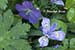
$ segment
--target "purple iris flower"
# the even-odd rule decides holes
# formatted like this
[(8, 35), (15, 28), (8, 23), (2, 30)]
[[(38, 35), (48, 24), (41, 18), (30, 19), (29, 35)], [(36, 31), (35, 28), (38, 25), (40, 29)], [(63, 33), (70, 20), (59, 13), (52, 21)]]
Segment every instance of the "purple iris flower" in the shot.
[(29, 20), (30, 23), (34, 24), (38, 22), (39, 18), (41, 15), (41, 14), (40, 10), (35, 8), (30, 1), (25, 1), (21, 4), (23, 5), (17, 4), (16, 5), (16, 10), (19, 11), (19, 15), (23, 18), (27, 20)]
[(61, 0), (50, 0), (51, 2), (55, 4), (64, 6), (64, 2)]
[[(65, 37), (65, 33), (63, 31), (60, 30), (60, 31), (56, 31), (57, 24), (55, 23), (52, 24), (52, 26), (50, 27), (50, 20), (48, 18), (45, 18), (44, 16), (43, 21), (42, 21), (42, 29), (44, 36), (46, 36), (48, 38), (52, 39), (52, 40), (58, 40), (58, 41), (61, 41), (64, 40)], [(43, 45), (44, 48), (44, 43), (41, 42), (44, 42), (42, 39), (40, 39), (39, 43), (40, 43), (40, 46), (42, 46)], [(46, 38), (43, 38), (48, 41)], [(49, 44), (46, 42), (46, 44)], [(40, 38), (42, 38), (41, 36)], [(43, 44), (41, 45), (41, 43)], [(45, 45), (46, 47), (47, 45)]]

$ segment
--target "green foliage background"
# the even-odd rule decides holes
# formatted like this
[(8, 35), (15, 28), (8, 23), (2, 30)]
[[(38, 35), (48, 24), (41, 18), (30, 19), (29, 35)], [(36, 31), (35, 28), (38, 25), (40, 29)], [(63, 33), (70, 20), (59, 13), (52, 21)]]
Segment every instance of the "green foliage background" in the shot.
[[(51, 24), (55, 22), (57, 22), (58, 26), (57, 29), (62, 28), (62, 32), (63, 30), (66, 34), (66, 39), (65, 37), (64, 41), (60, 42), (61, 41), (56, 41), (50, 40), (50, 42), (48, 46), (44, 48), (40, 48), (39, 45), (38, 41), (39, 37), (43, 35), (42, 31), (38, 28), (40, 28), (40, 20), (37, 24), (33, 24), (35, 25), (28, 23), (30, 22), (24, 21), (23, 21), (22, 17), (21, 19), (17, 12), (15, 8), (15, 6), (17, 3), (21, 3), (25, 0), (0, 0), (0, 50), (75, 50), (75, 0), (63, 0), (65, 4), (65, 6), (60, 6), (50, 3), (50, 0), (30, 0), (28, 1), (32, 1), (33, 5), (37, 8), (38, 7), (41, 11), (42, 15), (49, 18), (50, 20), (51, 18)], [(58, 12), (54, 13), (50, 13), (46, 11), (48, 10), (63, 10), (67, 11), (64, 13), (60, 13)], [(58, 43), (60, 44), (58, 48), (54, 48), (54, 46), (57, 42)], [(43, 11), (44, 9), (45, 11)]]

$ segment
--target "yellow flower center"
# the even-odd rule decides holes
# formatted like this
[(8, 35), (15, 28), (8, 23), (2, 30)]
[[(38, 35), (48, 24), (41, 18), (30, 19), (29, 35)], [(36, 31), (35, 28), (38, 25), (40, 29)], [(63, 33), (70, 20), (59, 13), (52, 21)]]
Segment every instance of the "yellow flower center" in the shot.
[(48, 24), (45, 24), (45, 28), (47, 29), (48, 28)]
[(59, 36), (58, 32), (55, 32), (55, 36), (58, 37), (59, 37)]

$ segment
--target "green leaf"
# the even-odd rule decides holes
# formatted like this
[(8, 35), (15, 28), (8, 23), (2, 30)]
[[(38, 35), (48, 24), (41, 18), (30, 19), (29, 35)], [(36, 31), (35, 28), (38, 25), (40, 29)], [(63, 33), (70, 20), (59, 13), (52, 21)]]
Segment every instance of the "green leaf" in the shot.
[(19, 40), (15, 40), (11, 41), (10, 45), (7, 46), (3, 49), (8, 50), (22, 50), (26, 49), (27, 50), (31, 50), (31, 46), (29, 45), (28, 41), (21, 39), (17, 39)]
[(13, 50), (15, 49), (9, 46), (7, 46), (3, 49), (8, 50)]
[(15, 14), (14, 19), (13, 25), (16, 25), (16, 23), (21, 22), (22, 18), (21, 20), (20, 16), (16, 15)]
[(11, 34), (15, 36), (27, 35), (27, 33), (25, 32), (29, 31), (30, 27), (30, 25), (24, 23), (23, 25), (21, 22), (18, 23), (9, 31), (14, 34)]
[(69, 44), (68, 39), (64, 39), (63, 42), (63, 46), (66, 50), (67, 49)]
[(57, 30), (60, 28), (62, 28), (62, 32), (63, 30), (66, 34), (67, 29), (67, 25), (63, 22), (59, 20), (55, 19), (53, 19), (52, 18), (51, 23), (55, 23), (56, 21), (57, 25)]
[(67, 21), (64, 13), (64, 16), (63, 14), (55, 13), (52, 15), (52, 18), (61, 19), (59, 20)]
[(2, 34), (8, 31), (10, 28), (13, 22), (14, 18), (13, 14), (12, 14), (11, 10), (6, 10), (8, 11), (4, 12), (3, 17), (1, 14), (0, 17), (0, 34)]
[[(75, 32), (75, 23), (67, 23), (68, 29), (69, 27), (68, 31)], [(73, 37), (73, 36), (72, 35), (72, 37)]]
[(3, 22), (5, 26), (6, 29), (8, 30), (11, 26), (13, 24), (14, 18), (13, 14), (11, 10), (8, 10), (4, 13), (3, 18)]
[(75, 0), (66, 0), (66, 8), (68, 8), (68, 9), (72, 7), (73, 5), (74, 3), (75, 5)]
[(39, 26), (40, 22), (37, 23), (32, 25), (37, 29), (39, 29), (40, 24)]
[[(20, 35), (27, 35), (28, 30), (29, 32), (30, 26), (31, 25), (24, 23), (21, 22), (21, 21), (15, 25), (14, 26), (13, 23), (14, 17), (11, 11), (12, 10), (7, 10), (7, 11), (3, 13), (3, 17), (1, 14), (0, 17), (0, 49), (4, 48), (4, 50), (16, 50), (14, 49), (19, 50), (26, 50), (24, 49), (29, 50), (31, 50), (31, 46), (29, 44), (27, 40), (19, 38), (22, 36)], [(13, 26), (11, 27), (12, 24)]]
[[(24, 43), (26, 43), (26, 45), (28, 45), (27, 42), (25, 42), (24, 40), (21, 40), (19, 39), (20, 35), (27, 35), (27, 33), (26, 32), (29, 31), (30, 26), (27, 24), (24, 23), (23, 25), (22, 23), (19, 23), (15, 26), (11, 30), (6, 32), (7, 32), (1, 35), (0, 35), (0, 48), (5, 48), (10, 45), (13, 44), (13, 45), (18, 45), (13, 47), (19, 47), (17, 48), (18, 50), (22, 50), (23, 48), (21, 49), (20, 48), (24, 46), (21, 46), (22, 43), (24, 44)], [(20, 40), (21, 42), (19, 42)], [(26, 27), (26, 28), (23, 27)], [(17, 29), (15, 30), (15, 29)], [(17, 40), (15, 41), (15, 40)], [(16, 43), (14, 44), (14, 43)], [(27, 29), (26, 29), (27, 28)], [(18, 39), (18, 40), (17, 39)], [(23, 41), (23, 42), (22, 42)], [(18, 42), (19, 42), (19, 43)], [(24, 48), (25, 48), (25, 47)], [(19, 49), (18, 48), (19, 48)], [(28, 49), (29, 49), (29, 48)]]
[(48, 2), (48, 0), (44, 1), (46, 0), (40, 0), (41, 4), (41, 6), (47, 6)]
[(0, 9), (5, 10), (7, 7), (8, 0), (0, 0)]
[(29, 35), (32, 36), (42, 36), (43, 35), (42, 31), (38, 30), (31, 30)]
[(18, 50), (24, 50), (22, 49), (31, 50), (31, 46), (29, 45), (28, 41), (24, 40), (19, 40), (21, 39), (17, 40), (14, 40), (11, 45), (12, 46)]
[(65, 50), (63, 46), (60, 45), (58, 48), (51, 47), (47, 47), (42, 50)]
[(68, 50), (75, 50), (75, 48), (68, 48), (70, 49), (65, 49)]
[(72, 22), (70, 23), (75, 23), (75, 8), (71, 7), (73, 8), (70, 8), (67, 14), (67, 17), (68, 21)]
[(2, 34), (6, 32), (7, 30), (8, 32), (8, 28), (9, 30), (11, 25), (12, 25), (14, 18), (13, 14), (12, 14), (11, 10), (6, 10), (8, 11), (4, 12), (3, 17), (1, 14), (0, 17), (0, 34)]
[(1, 47), (0, 50), (3, 50)]
[(60, 45), (59, 47), (54, 50), (65, 50), (65, 48), (64, 47)]
[(2, 15), (0, 15), (0, 23), (2, 23)]
[(53, 50), (53, 47), (47, 47), (42, 50)]
[(75, 48), (75, 38), (72, 38), (70, 41), (70, 48)]

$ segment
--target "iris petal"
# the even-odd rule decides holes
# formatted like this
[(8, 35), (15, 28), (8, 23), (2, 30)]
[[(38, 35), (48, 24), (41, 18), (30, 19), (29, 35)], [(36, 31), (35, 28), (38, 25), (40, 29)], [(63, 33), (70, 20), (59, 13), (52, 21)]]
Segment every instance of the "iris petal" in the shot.
[(48, 33), (46, 32), (50, 31), (50, 20), (47, 18), (43, 17), (42, 26), (43, 29), (41, 30), (45, 33)]
[(62, 31), (56, 31), (52, 32), (50, 36), (48, 37), (53, 40), (57, 40), (61, 41), (64, 40), (65, 36), (65, 33)]
[(47, 37), (43, 36), (39, 38), (38, 42), (40, 43), (40, 47), (44, 47), (48, 45), (49, 41)]
[(62, 0), (58, 1), (56, 1), (55, 4), (64, 6), (64, 4)]
[(57, 27), (57, 23), (53, 23), (50, 29), (50, 31), (55, 31), (56, 27)]
[(55, 4), (64, 6), (64, 2), (61, 0), (49, 0), (53, 3), (55, 3)]

